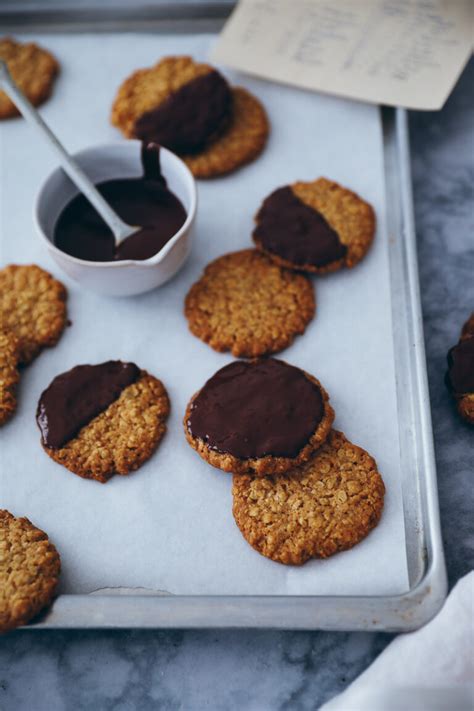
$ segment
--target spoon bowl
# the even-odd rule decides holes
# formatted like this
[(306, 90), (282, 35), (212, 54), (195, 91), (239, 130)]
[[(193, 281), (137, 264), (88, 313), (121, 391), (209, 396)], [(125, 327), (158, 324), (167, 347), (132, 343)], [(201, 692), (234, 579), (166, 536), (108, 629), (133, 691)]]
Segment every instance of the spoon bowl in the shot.
[[(38, 193), (34, 209), (34, 216), (40, 239), (54, 260), (67, 274), (86, 288), (96, 292), (116, 296), (126, 296), (145, 292), (164, 284), (181, 268), (190, 252), (192, 241), (197, 205), (196, 181), (183, 161), (167, 149), (160, 148), (161, 170), (170, 190), (182, 203), (187, 215), (186, 220), (180, 229), (157, 254), (146, 260), (120, 260), (112, 262), (99, 262), (80, 259), (61, 251), (54, 243), (54, 229), (60, 215), (67, 203), (80, 192), (76, 186), (61, 168), (57, 168), (45, 179)], [(89, 147), (73, 155), (74, 160), (95, 184), (112, 179), (141, 177), (143, 173), (141, 158), (141, 141), (128, 140)]]
[(133, 226), (124, 222), (98, 191), (88, 177), (67, 151), (53, 132), (44, 121), (40, 114), (22, 92), (10, 74), (7, 64), (4, 60), (0, 59), (0, 86), (14, 103), (24, 117), (42, 136), (59, 158), (62, 168), (85, 196), (109, 227), (112, 232), (116, 248), (126, 239), (139, 231), (141, 226)]

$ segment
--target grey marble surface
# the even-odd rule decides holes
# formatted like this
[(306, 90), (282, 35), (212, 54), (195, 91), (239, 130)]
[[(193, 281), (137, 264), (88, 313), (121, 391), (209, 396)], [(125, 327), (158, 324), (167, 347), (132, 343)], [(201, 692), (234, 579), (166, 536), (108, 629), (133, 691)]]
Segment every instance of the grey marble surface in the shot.
[[(267, 711), (317, 709), (321, 703), (345, 688), (376, 657), (392, 637), (384, 634), (341, 633), (233, 632), (187, 631), (157, 632), (18, 632), (0, 639), (0, 711), (45, 711), (91, 709), (120, 711), (158, 709)], [(473, 566), (472, 535), (468, 527), (473, 508), (474, 431), (458, 419), (443, 385), (446, 351), (457, 340), (460, 326), (474, 307), (474, 207), (472, 189), (474, 182), (474, 105), (472, 100), (474, 65), (471, 61), (444, 110), (438, 113), (413, 113), (410, 120), (418, 245), (425, 331), (438, 472), (442, 524), (450, 585)]]

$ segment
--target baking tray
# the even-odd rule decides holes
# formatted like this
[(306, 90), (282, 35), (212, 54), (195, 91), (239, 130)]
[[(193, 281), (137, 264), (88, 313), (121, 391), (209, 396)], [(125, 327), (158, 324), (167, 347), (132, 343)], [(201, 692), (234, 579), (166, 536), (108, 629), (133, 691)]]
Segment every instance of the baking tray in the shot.
[[(445, 599), (447, 586), (440, 529), (432, 432), (425, 359), (411, 188), (409, 142), (406, 112), (402, 109), (382, 109), (384, 167), (388, 222), (393, 334), (396, 363), (396, 385), (400, 442), (403, 503), (409, 583), (409, 591), (401, 595), (371, 596), (171, 595), (124, 589), (109, 594), (59, 595), (50, 610), (27, 629), (96, 628), (256, 628), (405, 631), (418, 628), (436, 614)], [(21, 4), (7, 5), (0, 11), (0, 25), (3, 31), (61, 32), (139, 30), (169, 33), (174, 32), (218, 31), (229, 12), (232, 2), (213, 3), (177, 3), (139, 8), (115, 7), (110, 3), (94, 8), (63, 10), (46, 3), (39, 9), (21, 11)]]

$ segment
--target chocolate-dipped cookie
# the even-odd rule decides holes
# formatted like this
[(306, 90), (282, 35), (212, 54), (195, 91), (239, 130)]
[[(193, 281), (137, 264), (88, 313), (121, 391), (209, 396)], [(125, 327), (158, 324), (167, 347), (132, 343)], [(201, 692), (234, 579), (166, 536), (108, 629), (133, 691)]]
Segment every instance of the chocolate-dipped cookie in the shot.
[(161, 381), (131, 363), (124, 363), (120, 361), (108, 361), (98, 365), (80, 365), (56, 377), (42, 394), (37, 408), (37, 421), (42, 434), (42, 446), (51, 458), (79, 476), (105, 483), (115, 474), (126, 475), (140, 467), (154, 452), (166, 431), (165, 423), (169, 413), (169, 401), (167, 393)]
[(258, 100), (242, 88), (231, 88), (224, 77), (210, 65), (193, 61), (189, 56), (165, 57), (153, 67), (136, 71), (124, 81), (119, 89), (112, 108), (111, 122), (127, 137), (159, 143), (180, 155), (196, 177), (207, 178), (229, 172), (254, 159), (264, 147), (269, 129), (265, 111)]
[(457, 345), (450, 349), (448, 353), (448, 369), (445, 379), (446, 384), (450, 392), (456, 403), (459, 414), (470, 424), (474, 424), (474, 312), (463, 326), (461, 333), (460, 339)]
[(348, 549), (360, 542), (377, 524), (382, 513), (385, 487), (374, 460), (365, 450), (352, 444), (341, 432), (331, 431), (327, 440), (308, 462), (282, 476), (258, 477), (247, 475), (233, 477), (233, 514), (240, 531), (251, 546), (264, 556), (283, 564), (300, 565), (311, 558), (326, 558), (340, 551)]
[(365, 256), (373, 240), (375, 229), (375, 215), (371, 206), (352, 191), (324, 178), (310, 182), (299, 182), (277, 189), (265, 199), (255, 218), (256, 224), (253, 234), (255, 245), (277, 263), (287, 268), (321, 274), (335, 271), (343, 267), (353, 267)]
[(189, 402), (184, 419), (185, 435), (190, 445), (210, 464), (224, 471), (239, 474), (251, 473), (258, 476), (281, 474), (307, 461), (328, 436), (334, 417), (327, 393), (316, 378), (295, 367), (277, 359), (262, 359), (253, 361), (235, 361), (219, 370)]
[(314, 287), (306, 276), (294, 273), (275, 264), (263, 254), (251, 248), (222, 256), (207, 265), (201, 278), (192, 286), (185, 299), (185, 313), (192, 333), (218, 351), (231, 351), (235, 357), (256, 357), (278, 352), (289, 346), (297, 335), (303, 334), (315, 311)]

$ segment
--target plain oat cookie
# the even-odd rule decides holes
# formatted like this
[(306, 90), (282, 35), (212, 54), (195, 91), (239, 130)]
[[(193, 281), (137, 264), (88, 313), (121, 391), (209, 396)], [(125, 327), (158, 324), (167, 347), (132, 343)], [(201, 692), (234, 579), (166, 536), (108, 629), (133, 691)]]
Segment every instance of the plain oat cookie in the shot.
[[(59, 70), (59, 64), (50, 52), (33, 43), (19, 43), (8, 37), (0, 38), (0, 58), (7, 62), (8, 68), (14, 80), (33, 105), (40, 105), (49, 97), (55, 77)], [(19, 115), (19, 111), (6, 94), (0, 90), (0, 119), (8, 118)]]
[(282, 564), (300, 565), (312, 558), (324, 558), (357, 545), (377, 524), (382, 513), (385, 488), (373, 458), (364, 450), (354, 445), (340, 432), (332, 431), (327, 441), (306, 464), (289, 472), (284, 476), (259, 478), (248, 475), (233, 475), (233, 512), (236, 523), (247, 542), (263, 555)]
[(303, 334), (315, 311), (315, 302), (313, 285), (304, 275), (296, 274), (280, 267), (256, 250), (248, 249), (225, 255), (213, 261), (205, 268), (203, 276), (192, 286), (185, 300), (185, 314), (192, 333), (218, 351), (230, 351), (236, 357), (255, 357), (278, 352), (291, 344), (297, 334)]
[(45, 533), (36, 527), (26, 518), (17, 518), (5, 510), (0, 510), (0, 632), (4, 632), (27, 623), (49, 604), (53, 598), (57, 585), (60, 572), (60, 558), (58, 552)]
[(0, 332), (0, 426), (6, 423), (12, 417), (17, 405), (16, 394), (16, 390), (19, 379), (18, 363), (19, 359), (19, 354), (18, 341), (12, 333), (4, 330)]
[(36, 265), (10, 265), (0, 270), (0, 328), (10, 330), (16, 337), (19, 344), (20, 364), (26, 364), (32, 361), (44, 347), (56, 345), (67, 323), (66, 301), (67, 295), (65, 287), (47, 272)]

